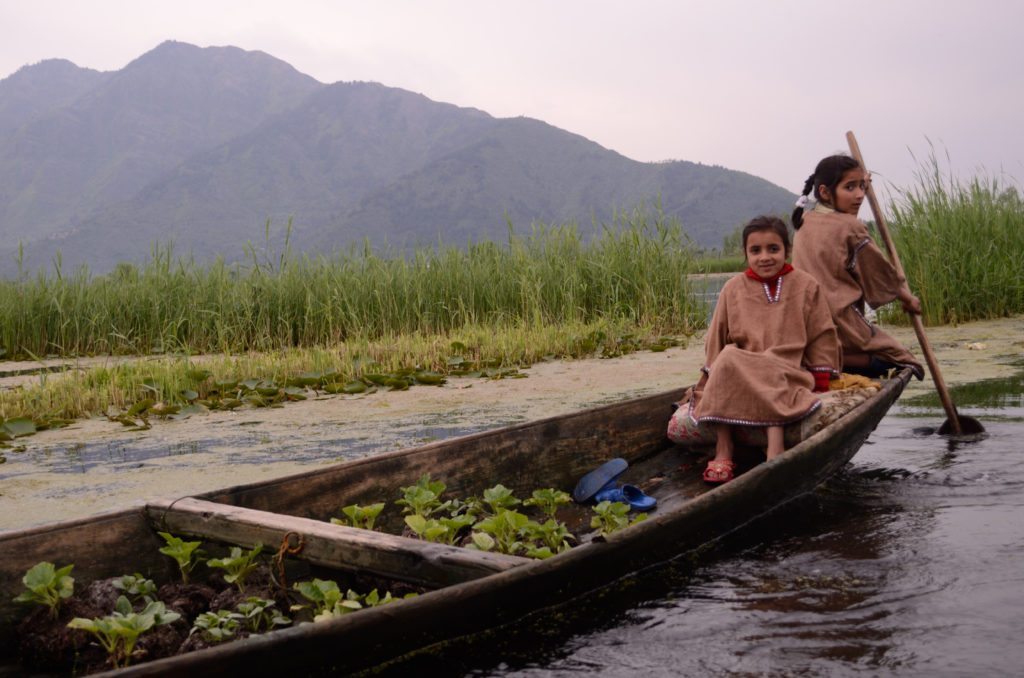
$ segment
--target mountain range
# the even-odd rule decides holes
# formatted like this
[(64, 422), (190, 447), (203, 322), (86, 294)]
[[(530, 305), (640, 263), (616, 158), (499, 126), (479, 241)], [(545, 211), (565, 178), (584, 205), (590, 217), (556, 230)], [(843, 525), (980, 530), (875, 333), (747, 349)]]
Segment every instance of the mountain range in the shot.
[(719, 247), (723, 236), (755, 214), (787, 212), (794, 194), (761, 178), (720, 167), (681, 161), (645, 163), (632, 160), (583, 137), (531, 118), (496, 118), (480, 110), (433, 101), (423, 95), (371, 82), (322, 83), (263, 52), (165, 42), (115, 72), (97, 72), (57, 58), (26, 66), (0, 82), (0, 275), (16, 273), (20, 246), (23, 271), (52, 265), (58, 254), (65, 272), (85, 263), (94, 273), (109, 270), (118, 262), (147, 260), (154, 243), (173, 243), (175, 254), (203, 259), (240, 259), (245, 242), (280, 244), (289, 223), (291, 245), (299, 251), (326, 252), (364, 241), (397, 247), (507, 238), (507, 222), (525, 234), (532, 222), (559, 223), (577, 221), (585, 231), (593, 221), (608, 222), (614, 210), (659, 202), (664, 213), (678, 217), (697, 245)]

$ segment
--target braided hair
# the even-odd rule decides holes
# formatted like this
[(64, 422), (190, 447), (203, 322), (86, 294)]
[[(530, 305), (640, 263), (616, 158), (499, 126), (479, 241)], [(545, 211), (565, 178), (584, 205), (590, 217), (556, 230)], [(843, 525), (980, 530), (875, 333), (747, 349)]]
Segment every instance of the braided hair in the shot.
[(827, 187), (830, 194), (834, 195), (837, 187), (847, 172), (861, 167), (857, 160), (847, 155), (837, 154), (822, 159), (816, 167), (814, 173), (809, 176), (805, 182), (801, 195), (792, 214), (792, 222), (794, 229), (799, 229), (802, 225), (804, 209), (809, 194), (813, 191), (815, 199), (822, 201), (819, 188), (823, 185)]

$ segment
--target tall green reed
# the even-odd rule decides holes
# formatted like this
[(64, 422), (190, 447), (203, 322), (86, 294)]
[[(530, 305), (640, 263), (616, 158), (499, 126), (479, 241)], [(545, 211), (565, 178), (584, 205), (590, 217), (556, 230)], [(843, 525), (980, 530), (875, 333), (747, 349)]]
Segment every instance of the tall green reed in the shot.
[(912, 288), (921, 299), (926, 324), (942, 324), (1005, 316), (1024, 311), (1024, 201), (1016, 187), (1006, 185), (996, 176), (976, 176), (965, 182), (942, 170), (933, 154), (917, 173), (917, 186), (899, 193), (891, 205), (893, 237)]
[(9, 355), (70, 355), (270, 351), (290, 347), (330, 346), (355, 338), (371, 339), (411, 333), (442, 334), (467, 325), (535, 326), (553, 323), (586, 323), (604, 319), (626, 319), (668, 332), (689, 331), (703, 323), (704, 307), (690, 296), (686, 275), (695, 269), (693, 247), (678, 222), (655, 210), (642, 207), (616, 214), (590, 241), (573, 225), (535, 225), (527, 235), (517, 234), (510, 224), (507, 242), (469, 242), (464, 248), (441, 244), (405, 255), (381, 253), (364, 244), (327, 256), (297, 256), (287, 249), (274, 258), (249, 251), (249, 261), (232, 265), (220, 260), (204, 265), (174, 257), (169, 247), (154, 246), (150, 261), (141, 267), (123, 263), (107, 275), (92, 275), (85, 267), (69, 275), (59, 269), (0, 283), (0, 346)]

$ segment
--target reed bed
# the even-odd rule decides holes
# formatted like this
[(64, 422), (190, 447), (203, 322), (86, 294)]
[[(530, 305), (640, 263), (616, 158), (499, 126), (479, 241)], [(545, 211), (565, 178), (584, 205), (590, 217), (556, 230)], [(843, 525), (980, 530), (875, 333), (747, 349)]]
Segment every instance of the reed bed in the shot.
[(84, 267), (70, 276), (57, 271), (0, 282), (0, 349), (8, 356), (146, 354), (166, 352), (235, 354), (295, 347), (322, 347), (407, 334), (444, 335), (466, 326), (537, 327), (552, 324), (582, 324), (619, 319), (669, 332), (687, 332), (703, 323), (704, 306), (690, 296), (686, 275), (695, 270), (693, 248), (678, 222), (642, 208), (618, 214), (593, 239), (584, 239), (575, 225), (535, 226), (528, 236), (509, 230), (508, 241), (417, 249), (407, 256), (381, 254), (366, 245), (329, 256), (294, 256), (287, 250), (276, 258), (252, 256), (245, 264), (230, 265), (222, 261), (204, 265), (173, 257), (169, 249), (155, 248), (150, 262), (140, 267), (124, 263), (108, 275), (93, 275)]
[[(918, 186), (897, 194), (890, 207), (893, 236), (912, 289), (921, 298), (926, 324), (946, 324), (1006, 316), (1024, 311), (1024, 202), (1017, 188), (991, 176), (976, 176), (964, 182), (943, 171), (933, 155), (917, 174)], [(884, 318), (895, 321), (904, 320), (898, 308), (888, 307)]]
[(719, 256), (715, 257), (700, 257), (697, 262), (697, 272), (707, 274), (742, 272), (747, 268), (747, 263), (745, 257), (741, 256)]
[[(54, 375), (41, 374), (37, 383), (0, 393), (0, 419), (31, 418), (39, 425), (98, 414), (118, 414), (145, 400), (184, 404), (183, 392), (201, 391), (215, 383), (256, 379), (284, 385), (299, 374), (332, 372), (341, 384), (369, 371), (387, 373), (410, 368), (448, 373), (453, 358), (491, 367), (524, 367), (546, 358), (609, 355), (667, 343), (660, 337), (690, 335), (705, 322), (706, 305), (691, 295), (687, 274), (695, 270), (693, 249), (678, 222), (638, 209), (619, 214), (588, 241), (574, 225), (536, 226), (524, 237), (510, 229), (506, 243), (482, 242), (457, 247), (420, 248), (406, 256), (385, 256), (364, 245), (329, 257), (260, 256), (251, 250), (247, 263), (231, 266), (221, 261), (205, 266), (172, 258), (170, 250), (157, 248), (146, 266), (122, 265), (108, 275), (92, 276), (85, 268), (68, 277), (59, 272), (4, 282), (0, 302), (0, 346), (11, 356), (138, 355), (139, 360)], [(201, 379), (194, 377), (199, 369), (209, 374)]]
[[(391, 373), (408, 367), (446, 373), (454, 358), (472, 364), (522, 368), (549, 359), (608, 354), (659, 344), (685, 343), (686, 337), (665, 340), (652, 326), (637, 326), (633, 321), (604, 319), (595, 322), (524, 326), (468, 325), (448, 333), (435, 335), (409, 334), (383, 336), (375, 340), (353, 339), (332, 347), (289, 348), (267, 352), (251, 352), (239, 355), (168, 355), (144, 357), (86, 369), (73, 368), (63, 374), (41, 373), (37, 382), (0, 392), (0, 419), (29, 418), (41, 425), (96, 415), (122, 413), (143, 399), (172, 404), (183, 404), (182, 393), (194, 389), (202, 393), (205, 385), (254, 379), (283, 384), (300, 374), (336, 372), (338, 383), (354, 380), (369, 372)], [(517, 370), (496, 369), (492, 378), (517, 375)]]

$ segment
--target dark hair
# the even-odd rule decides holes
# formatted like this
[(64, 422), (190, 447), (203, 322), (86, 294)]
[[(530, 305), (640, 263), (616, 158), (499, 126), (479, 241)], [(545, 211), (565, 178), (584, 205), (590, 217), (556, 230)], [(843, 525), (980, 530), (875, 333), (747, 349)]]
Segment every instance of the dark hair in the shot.
[(776, 233), (781, 238), (787, 257), (791, 251), (791, 247), (788, 229), (785, 223), (778, 217), (762, 215), (754, 218), (745, 226), (742, 232), (742, 244), (745, 257), (746, 255), (746, 246), (749, 235), (758, 232), (770, 231)]
[[(837, 187), (846, 173), (851, 170), (861, 168), (860, 164), (853, 158), (847, 155), (837, 154), (822, 159), (817, 165), (813, 174), (809, 176), (804, 185), (801, 195), (805, 196), (809, 195), (812, 189), (817, 200), (821, 201), (820, 186), (825, 185), (828, 189), (830, 194), (834, 195)], [(802, 226), (803, 207), (797, 206), (792, 213), (792, 222), (794, 229), (798, 229)]]

